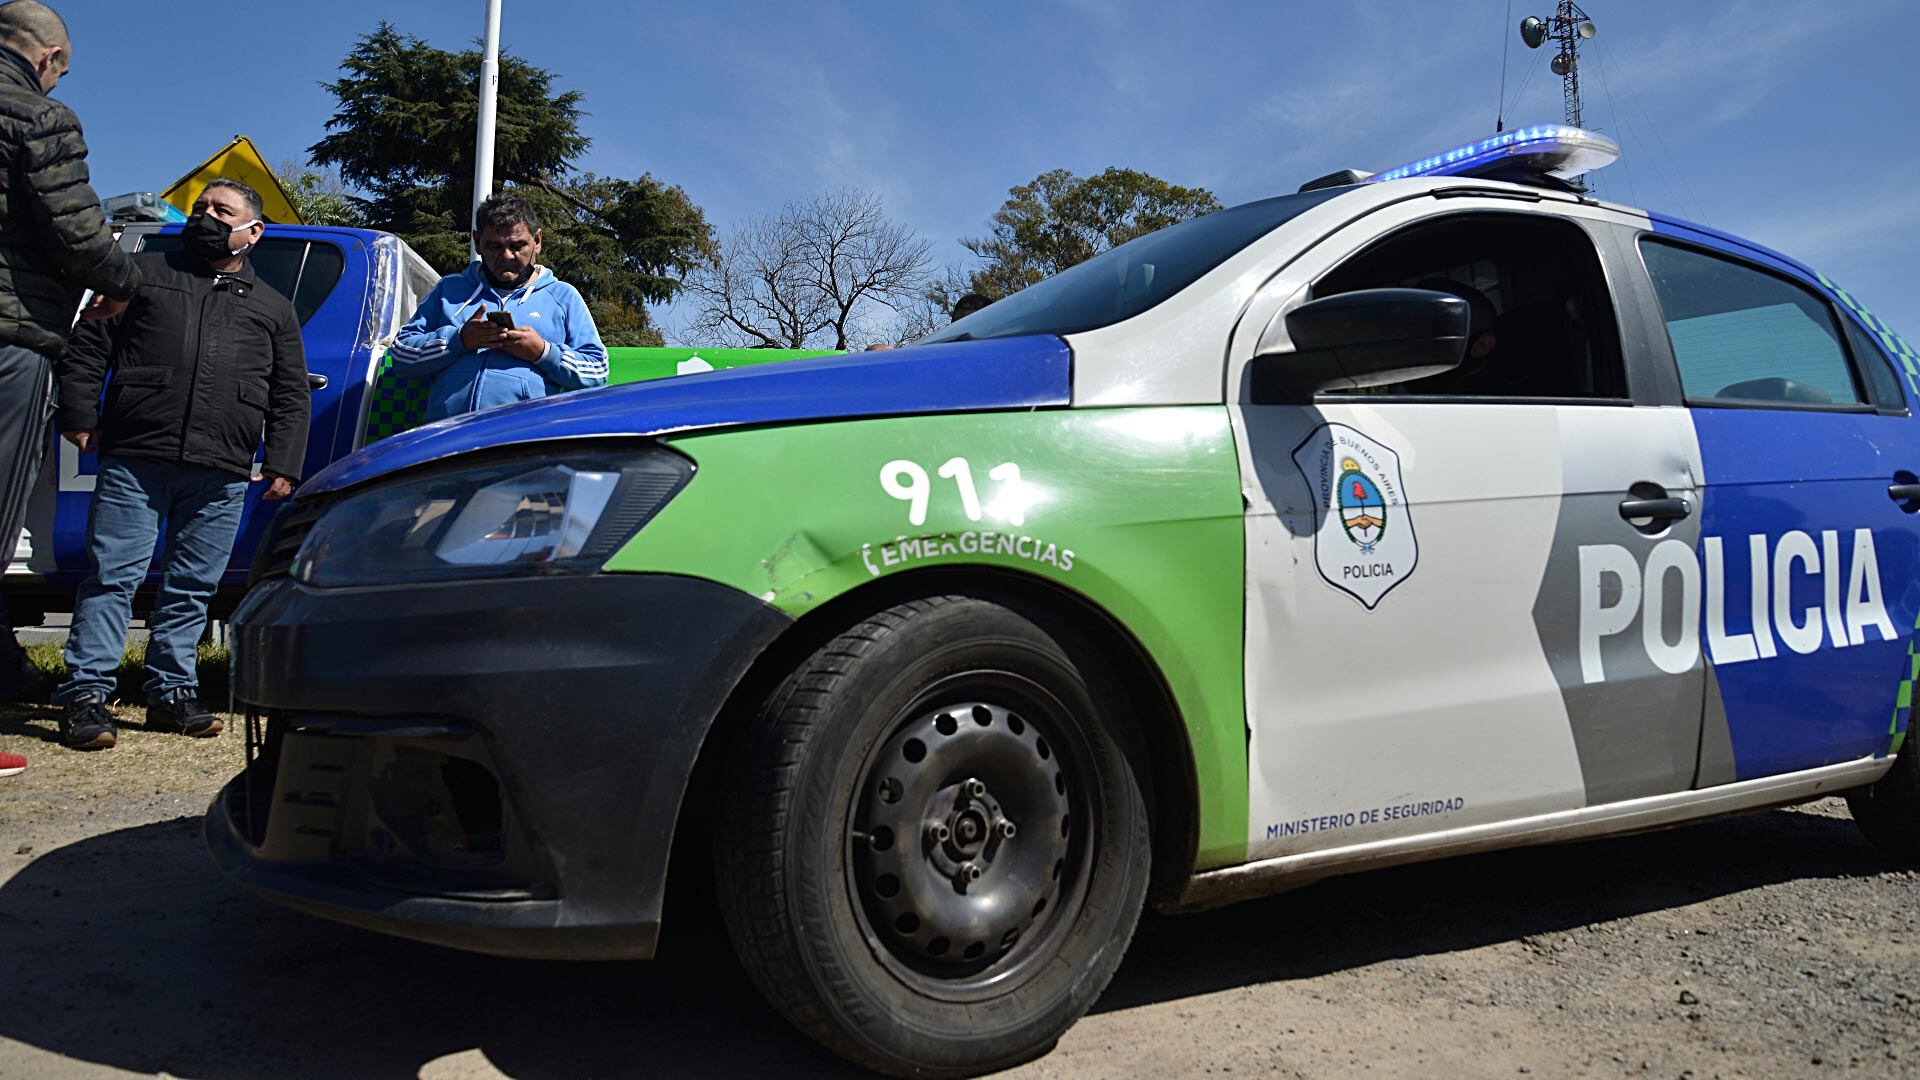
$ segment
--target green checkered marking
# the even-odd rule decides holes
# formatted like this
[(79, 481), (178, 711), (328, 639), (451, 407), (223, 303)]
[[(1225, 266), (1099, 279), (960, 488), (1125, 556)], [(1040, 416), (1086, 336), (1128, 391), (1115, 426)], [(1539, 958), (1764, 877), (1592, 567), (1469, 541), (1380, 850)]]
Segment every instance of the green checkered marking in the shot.
[[(1912, 705), (1916, 680), (1920, 682), (1920, 651), (1916, 650), (1915, 637), (1910, 635), (1906, 673), (1898, 689), (1889, 731), (1890, 742), (1886, 754), (1889, 758), (1899, 753), (1911, 724)], [(1920, 617), (1916, 617), (1915, 635), (1920, 635)]]
[[(1850, 295), (1822, 274), (1815, 274), (1822, 286), (1876, 337), (1887, 354), (1896, 360), (1916, 395), (1920, 395), (1920, 354), (1907, 342)], [(1898, 754), (1911, 726), (1911, 712), (1915, 685), (1920, 679), (1920, 654), (1916, 653), (1915, 636), (1920, 634), (1920, 618), (1916, 618), (1914, 633), (1910, 635), (1906, 674), (1899, 687), (1889, 730), (1890, 743), (1886, 753), (1889, 757)]]
[(392, 354), (383, 355), (372, 386), (364, 444), (369, 444), (419, 425), (423, 420), (427, 404), (429, 380), (403, 377), (393, 370), (394, 362)]
[(1897, 360), (1915, 394), (1920, 396), (1920, 355), (1911, 345), (1875, 316), (1849, 294), (1823, 275), (1816, 273), (1816, 278), (1837, 300), (1861, 321), (1875, 336), (1889, 355)]

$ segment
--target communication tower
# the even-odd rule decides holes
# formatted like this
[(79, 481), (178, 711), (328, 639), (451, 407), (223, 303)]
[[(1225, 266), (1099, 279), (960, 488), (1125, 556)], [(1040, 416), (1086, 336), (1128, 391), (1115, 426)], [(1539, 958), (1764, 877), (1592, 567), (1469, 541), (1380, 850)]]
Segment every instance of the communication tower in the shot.
[(1559, 0), (1553, 15), (1544, 19), (1530, 15), (1522, 21), (1519, 29), (1521, 38), (1529, 49), (1538, 49), (1549, 41), (1555, 42), (1557, 51), (1549, 65), (1551, 70), (1562, 79), (1565, 122), (1573, 128), (1584, 128), (1579, 75), (1579, 44), (1596, 37), (1597, 28), (1588, 15), (1572, 0)]

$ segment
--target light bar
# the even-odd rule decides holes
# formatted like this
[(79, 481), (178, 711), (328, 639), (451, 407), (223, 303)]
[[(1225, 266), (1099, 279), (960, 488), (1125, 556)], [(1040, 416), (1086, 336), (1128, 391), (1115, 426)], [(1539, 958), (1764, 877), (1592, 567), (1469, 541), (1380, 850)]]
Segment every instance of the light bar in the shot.
[(1531, 173), (1566, 179), (1606, 166), (1620, 157), (1620, 145), (1603, 135), (1565, 125), (1540, 125), (1509, 131), (1368, 177), (1364, 182), (1370, 183), (1424, 176), (1482, 176), (1510, 172)]

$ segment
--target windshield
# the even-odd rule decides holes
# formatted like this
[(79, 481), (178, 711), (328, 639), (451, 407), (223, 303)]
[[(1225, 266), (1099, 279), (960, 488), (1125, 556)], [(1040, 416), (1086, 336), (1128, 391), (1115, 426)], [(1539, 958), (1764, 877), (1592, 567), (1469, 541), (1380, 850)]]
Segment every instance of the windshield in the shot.
[(1334, 188), (1258, 201), (1226, 209), (1140, 237), (1000, 300), (915, 343), (920, 344), (1034, 334), (1068, 335), (1120, 322), (1158, 305), (1273, 229), (1350, 188)]

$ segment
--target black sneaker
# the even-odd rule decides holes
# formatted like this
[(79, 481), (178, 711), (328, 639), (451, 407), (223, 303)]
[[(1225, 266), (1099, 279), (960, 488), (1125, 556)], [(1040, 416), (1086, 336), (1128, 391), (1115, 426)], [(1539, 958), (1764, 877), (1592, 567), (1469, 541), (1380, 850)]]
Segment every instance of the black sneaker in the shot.
[(198, 738), (218, 736), (223, 728), (223, 721), (197, 700), (192, 690), (182, 688), (161, 694), (150, 700), (147, 710), (145, 727), (148, 731), (183, 734)]
[(67, 705), (60, 722), (60, 733), (63, 744), (69, 748), (79, 750), (98, 750), (114, 748), (117, 740), (116, 722), (105, 706), (103, 698), (88, 698)]

